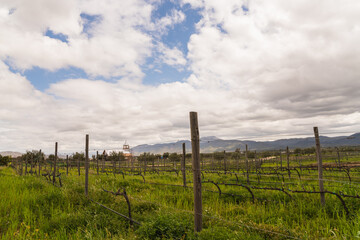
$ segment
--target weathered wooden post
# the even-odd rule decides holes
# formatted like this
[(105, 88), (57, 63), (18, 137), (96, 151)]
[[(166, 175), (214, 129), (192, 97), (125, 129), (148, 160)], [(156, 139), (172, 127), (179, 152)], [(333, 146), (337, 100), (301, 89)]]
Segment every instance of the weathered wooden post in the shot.
[(33, 174), (33, 163), (34, 157), (34, 153), (33, 150), (30, 158), (30, 173)]
[(321, 199), (321, 203), (324, 207), (325, 203), (325, 196), (323, 182), (323, 173), (322, 162), (321, 149), (320, 142), (319, 138), (318, 127), (314, 127), (314, 131), (316, 147), (316, 154), (318, 165), (318, 172), (319, 186)]
[(226, 151), (225, 150), (223, 151), (224, 155), (224, 169), (225, 175), (227, 173), (227, 169), (226, 156)]
[(21, 157), (20, 162), (20, 176), (24, 175), (23, 174), (23, 160)]
[(41, 167), (42, 153), (41, 149), (40, 148), (38, 159), (38, 175), (41, 176)]
[(338, 148), (336, 148), (337, 150), (337, 154), (338, 164), (339, 168), (341, 164), (340, 159), (340, 153)]
[(113, 173), (115, 177), (116, 171), (116, 159), (114, 158), (112, 162), (113, 164)]
[(56, 176), (56, 166), (57, 158), (58, 146), (58, 142), (56, 142), (55, 145), (55, 155), (54, 160), (53, 175), (53, 184), (55, 184)]
[(194, 214), (195, 232), (200, 232), (202, 229), (202, 198), (201, 181), (200, 158), (200, 143), (198, 123), (197, 112), (190, 112), (190, 122), (191, 132), (192, 154), (192, 158), (193, 178), (194, 200)]
[(102, 156), (102, 172), (104, 172), (104, 168), (105, 162), (104, 164), (105, 160), (105, 151), (104, 149)]
[(212, 153), (212, 170), (215, 170), (215, 162), (214, 153)]
[(248, 154), (248, 145), (246, 144), (245, 156), (246, 164), (246, 170), (247, 180), (247, 184), (249, 184), (249, 169)]
[(181, 169), (183, 177), (183, 186), (186, 187), (186, 169), (185, 165), (186, 155), (185, 143), (183, 143), (182, 146), (183, 153), (182, 156), (181, 165)]
[(69, 165), (69, 158), (67, 154), (66, 156), (66, 175), (68, 175)]
[(239, 172), (239, 168), (240, 158), (240, 149), (239, 147), (239, 151), (236, 155), (236, 158), (237, 172)]
[(256, 174), (258, 170), (257, 158), (257, 154), (255, 149), (254, 152), (254, 156), (255, 170)]
[(78, 176), (80, 176), (80, 157), (79, 157), (77, 162), (78, 168)]
[(290, 180), (290, 165), (289, 160), (290, 162), (289, 152), (289, 148), (288, 145), (286, 149), (287, 162), (288, 174)]
[(99, 155), (97, 150), (96, 155), (96, 161), (97, 171), (97, 175), (99, 175)]
[(85, 141), (86, 139), (85, 148), (85, 195), (88, 196), (88, 183), (89, 167), (89, 135), (87, 134), (86, 133), (86, 137)]
[(28, 158), (28, 154), (26, 154), (25, 161), (25, 175), (27, 175), (27, 170)]

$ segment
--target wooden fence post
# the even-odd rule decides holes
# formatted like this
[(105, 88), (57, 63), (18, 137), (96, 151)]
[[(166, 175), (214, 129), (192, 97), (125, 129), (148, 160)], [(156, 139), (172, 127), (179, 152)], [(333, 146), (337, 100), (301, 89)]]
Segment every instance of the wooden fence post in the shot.
[(182, 156), (181, 165), (181, 169), (183, 177), (183, 186), (186, 187), (186, 169), (185, 164), (186, 154), (185, 143), (183, 143), (182, 146), (183, 153)]
[(236, 153), (236, 160), (237, 168), (237, 172), (239, 172), (239, 168), (240, 158), (241, 151), (239, 146), (239, 151), (237, 155)]
[(227, 169), (226, 156), (226, 151), (225, 150), (223, 151), (224, 155), (224, 169), (225, 175), (227, 173)]
[(340, 159), (340, 155), (338, 147), (337, 149), (337, 154), (338, 164), (339, 168), (341, 164)]
[(97, 175), (99, 175), (99, 155), (97, 150), (96, 155), (96, 161), (97, 171)]
[(245, 156), (246, 162), (246, 170), (247, 180), (247, 184), (249, 184), (249, 169), (248, 154), (248, 145), (246, 144)]
[(279, 158), (280, 156), (280, 169), (281, 171), (283, 167), (282, 162), (282, 151), (280, 148)]
[(42, 153), (41, 148), (39, 152), (38, 163), (38, 175), (41, 176), (41, 172), (39, 171), (41, 171), (41, 167)]
[(53, 175), (53, 184), (55, 184), (56, 176), (56, 166), (57, 158), (58, 146), (58, 142), (56, 142), (55, 145), (55, 155), (54, 160)]
[(31, 176), (33, 173), (33, 165), (34, 155), (33, 157), (34, 152), (32, 152), (30, 160), (30, 170)]
[(290, 170), (289, 155), (289, 148), (288, 145), (286, 149), (287, 161), (287, 165), (289, 178), (290, 180)]
[(69, 158), (67, 154), (66, 156), (66, 175), (68, 175), (69, 163)]
[(25, 174), (23, 175), (27, 175), (27, 170), (28, 158), (28, 154), (26, 154), (25, 161)]
[(86, 138), (85, 151), (85, 195), (88, 196), (88, 183), (89, 167), (89, 136), (90, 135), (86, 134)]
[(23, 159), (20, 159), (20, 176), (24, 175), (23, 174)]
[(200, 159), (200, 143), (198, 123), (197, 112), (190, 112), (190, 122), (191, 132), (192, 154), (192, 158), (193, 178), (194, 200), (194, 214), (195, 232), (200, 232), (202, 229), (202, 197), (201, 182)]
[(321, 203), (324, 207), (325, 204), (325, 196), (323, 182), (323, 175), (322, 160), (320, 143), (318, 129), (318, 127), (314, 127), (314, 131), (316, 147), (316, 154), (318, 165), (318, 171), (319, 187), (320, 191)]

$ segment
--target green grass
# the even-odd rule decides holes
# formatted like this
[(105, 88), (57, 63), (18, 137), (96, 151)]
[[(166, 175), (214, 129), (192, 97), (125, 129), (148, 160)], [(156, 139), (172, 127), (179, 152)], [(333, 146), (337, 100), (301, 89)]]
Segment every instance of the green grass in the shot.
[[(360, 239), (360, 199), (344, 199), (351, 213), (351, 217), (347, 217), (339, 200), (335, 196), (326, 195), (326, 206), (321, 208), (319, 194), (292, 194), (292, 199), (280, 191), (252, 190), (257, 200), (253, 203), (247, 190), (241, 187), (220, 185), (222, 192), (236, 194), (241, 196), (218, 195), (216, 186), (204, 182), (203, 189), (215, 192), (203, 191), (203, 231), (198, 234), (193, 234), (193, 189), (161, 185), (153, 185), (148, 183), (164, 183), (182, 185), (182, 178), (174, 173), (157, 174), (146, 173), (144, 184), (142, 177), (125, 175), (125, 179), (120, 175), (104, 174), (97, 176), (93, 171), (90, 176), (89, 197), (125, 215), (129, 212), (124, 197), (104, 192), (102, 188), (113, 191), (125, 188), (130, 200), (133, 218), (143, 224), (131, 226), (127, 220), (89, 201), (84, 195), (84, 175), (78, 176), (74, 168), (67, 177), (63, 174), (63, 187), (59, 188), (46, 181), (44, 177), (30, 176), (17, 176), (11, 168), (0, 168), (0, 239), (7, 239), (286, 239), (290, 236), (303, 239)], [(359, 193), (359, 189), (348, 184), (335, 182), (324, 186), (328, 189), (354, 195)], [(205, 173), (204, 178), (217, 182), (236, 182), (236, 177), (232, 174), (217, 174)], [(295, 178), (285, 180), (294, 184), (291, 189), (300, 189), (301, 185), (309, 189), (318, 182), (302, 182)], [(282, 182), (277, 176), (264, 177), (260, 180), (260, 186), (268, 186), (261, 183), (265, 181)], [(245, 181), (245, 176), (239, 173), (238, 177), (241, 182)], [(186, 179), (193, 181), (189, 172)], [(359, 177), (359, 173), (353, 172), (353, 177)], [(341, 177), (343, 173), (330, 173)], [(312, 171), (308, 174), (316, 176), (316, 172)], [(256, 176), (251, 176), (251, 180), (256, 180)]]

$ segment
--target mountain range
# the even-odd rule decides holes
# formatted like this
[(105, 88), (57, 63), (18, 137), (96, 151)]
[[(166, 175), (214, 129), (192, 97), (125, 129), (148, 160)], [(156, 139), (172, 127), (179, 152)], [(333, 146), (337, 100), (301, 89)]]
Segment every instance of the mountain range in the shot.
[[(200, 138), (200, 151), (203, 153), (209, 153), (219, 151), (226, 151), (231, 152), (239, 148), (244, 151), (246, 144), (249, 150), (258, 150), (256, 151), (273, 150), (286, 149), (287, 145), (290, 149), (301, 148), (307, 148), (315, 146), (315, 142), (314, 137), (282, 139), (273, 141), (261, 141), (239, 140), (225, 140), (212, 136)], [(132, 148), (132, 153), (137, 156), (144, 152), (148, 152), (156, 154), (161, 154), (166, 152), (173, 153), (173, 152), (182, 153), (182, 144), (185, 143), (187, 153), (191, 151), (191, 142), (188, 140), (175, 141), (177, 142), (155, 144), (151, 145), (145, 144), (136, 146)], [(358, 146), (360, 145), (360, 132), (349, 136), (344, 136), (332, 137), (320, 136), (320, 142), (322, 147)], [(0, 155), (16, 157), (23, 155), (19, 152), (3, 151)], [(65, 155), (59, 157), (67, 157)]]
[[(244, 150), (247, 143), (249, 150), (255, 150), (259, 151), (270, 150), (286, 149), (287, 145), (290, 149), (301, 148), (307, 148), (315, 146), (315, 142), (314, 137), (282, 139), (273, 141), (260, 141), (238, 140), (225, 140), (212, 136), (207, 137), (200, 138), (200, 151), (203, 153), (208, 153), (218, 151), (234, 151), (238, 148)], [(187, 139), (182, 141), (178, 141), (171, 143), (163, 143), (150, 145), (146, 144), (137, 146), (132, 148), (133, 155), (138, 155), (144, 152), (148, 152), (156, 154), (161, 154), (165, 152), (173, 153), (172, 152), (182, 153), (182, 145), (184, 142), (188, 153), (191, 149), (191, 142)], [(332, 137), (320, 136), (320, 142), (322, 147), (356, 146), (360, 144), (360, 132), (349, 136), (344, 136)]]

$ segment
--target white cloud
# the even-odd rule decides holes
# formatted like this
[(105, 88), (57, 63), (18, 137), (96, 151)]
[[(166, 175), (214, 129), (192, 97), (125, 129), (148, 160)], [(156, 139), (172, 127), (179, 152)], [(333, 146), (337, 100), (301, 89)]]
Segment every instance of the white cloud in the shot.
[[(10, 71), (6, 65), (0, 62), (0, 147), (4, 150), (18, 150), (42, 148), (48, 151), (53, 150), (53, 142), (59, 141), (60, 152), (82, 151), (85, 133), (90, 133), (91, 148), (113, 148), (121, 145), (126, 138), (131, 145), (161, 142), (189, 138), (188, 112), (196, 110), (199, 114), (200, 134), (229, 138), (273, 139), (301, 134), (312, 136), (312, 126), (319, 125), (320, 133), (353, 132), (360, 128), (359, 98), (360, 35), (359, 18), (360, 2), (347, 0), (342, 2), (332, 1), (227, 1), (182, 1), (199, 9), (202, 17), (189, 41), (187, 57), (178, 49), (160, 41), (160, 37), (175, 24), (181, 24), (186, 17), (182, 11), (177, 10), (159, 20), (151, 22), (151, 13), (157, 5), (147, 1), (79, 1), (67, 1), (59, 7), (57, 1), (36, 1), (30, 6), (26, 1), (1, 1), (0, 6), (0, 35), (5, 37), (0, 38), (0, 59), (22, 70), (37, 66), (51, 70), (72, 66), (83, 69), (91, 75), (110, 76), (123, 76), (119, 80), (111, 83), (99, 80), (69, 79), (55, 83), (45, 92), (37, 91), (27, 79)], [(193, 72), (186, 82), (173, 82), (154, 87), (141, 84), (142, 72), (140, 68), (147, 56), (155, 56), (163, 63), (180, 68), (187, 67)], [(89, 29), (90, 37), (83, 32), (84, 23), (79, 13), (103, 16)], [(44, 36), (46, 29), (69, 36), (67, 43)], [(248, 13), (242, 9), (243, 4), (249, 8)], [(12, 8), (17, 9), (10, 14)]]
[[(12, 66), (21, 70), (31, 69), (34, 65), (51, 71), (70, 66), (81, 68), (91, 75), (108, 77), (117, 76), (132, 76), (139, 77), (143, 75), (140, 68), (146, 57), (150, 56), (152, 47), (151, 37), (138, 28), (146, 28), (150, 21), (152, 6), (141, 0), (133, 1), (109, 1), (105, 2), (93, 1), (53, 1), (36, 0), (34, 1), (7, 1), (0, 3), (0, 8), (8, 14), (1, 13), (0, 24), (0, 36), (7, 36), (0, 39), (0, 58), (7, 59)], [(100, 16), (101, 20), (92, 25), (90, 39), (83, 31), (86, 22), (80, 17), (81, 13)], [(55, 39), (50, 38), (44, 35), (48, 28), (55, 33), (60, 33), (68, 36), (68, 43)], [(9, 15), (10, 9), (15, 9), (13, 13)]]
[(163, 63), (167, 64), (167, 65), (176, 67), (180, 70), (182, 70), (185, 65), (186, 65), (187, 61), (184, 56), (183, 52), (181, 51), (176, 47), (170, 48), (166, 46), (163, 43), (159, 43), (158, 46), (158, 51), (160, 55), (159, 60)]

